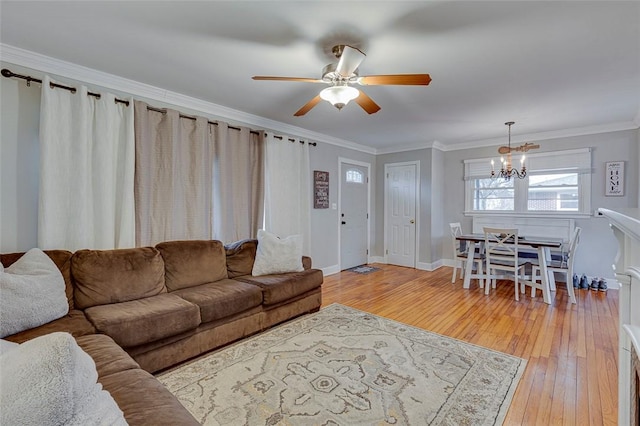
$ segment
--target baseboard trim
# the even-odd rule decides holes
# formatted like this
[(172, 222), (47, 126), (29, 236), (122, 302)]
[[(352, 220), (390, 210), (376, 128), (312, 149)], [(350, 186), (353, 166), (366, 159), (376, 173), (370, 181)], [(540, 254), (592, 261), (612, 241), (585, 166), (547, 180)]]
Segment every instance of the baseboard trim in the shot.
[(327, 276), (335, 274), (339, 272), (340, 272), (340, 268), (338, 264), (323, 268), (320, 268), (323, 273), (323, 276)]
[(387, 263), (385, 257), (383, 256), (369, 256), (368, 259), (368, 263), (378, 263), (385, 264)]
[(418, 262), (416, 266), (416, 269), (420, 270), (429, 271), (433, 271), (443, 266), (442, 259), (438, 260), (438, 261), (431, 263), (422, 262)]

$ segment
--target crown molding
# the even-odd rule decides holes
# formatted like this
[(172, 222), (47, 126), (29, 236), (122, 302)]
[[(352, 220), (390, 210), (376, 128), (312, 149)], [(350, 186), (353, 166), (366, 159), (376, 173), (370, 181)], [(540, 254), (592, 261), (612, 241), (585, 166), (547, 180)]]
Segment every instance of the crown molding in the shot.
[(397, 146), (380, 148), (376, 150), (376, 155), (388, 154), (426, 149), (437, 149), (441, 151), (447, 151), (446, 147), (441, 143), (437, 141), (432, 141), (430, 142), (426, 142), (408, 145)]
[(353, 142), (333, 137), (284, 123), (236, 110), (189, 96), (86, 67), (15, 47), (7, 44), (0, 43), (0, 61), (6, 62), (45, 73), (53, 74), (60, 77), (125, 93), (135, 97), (140, 97), (198, 111), (230, 122), (259, 128), (350, 149), (376, 155), (376, 149)]
[[(572, 137), (589, 135), (607, 133), (629, 130), (638, 130), (640, 126), (633, 121), (622, 122), (599, 125), (545, 132), (525, 134), (512, 137), (511, 142), (516, 144), (525, 142), (538, 141)], [(504, 145), (506, 138), (497, 138), (460, 143), (444, 146), (442, 151), (453, 151)]]

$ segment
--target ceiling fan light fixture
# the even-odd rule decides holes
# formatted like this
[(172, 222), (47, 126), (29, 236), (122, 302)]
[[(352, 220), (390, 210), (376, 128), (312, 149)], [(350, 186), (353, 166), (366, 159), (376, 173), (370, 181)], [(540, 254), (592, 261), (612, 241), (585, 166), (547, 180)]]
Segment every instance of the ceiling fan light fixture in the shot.
[(322, 90), (319, 95), (322, 99), (327, 101), (340, 110), (352, 100), (358, 97), (359, 93), (358, 89), (350, 86), (344, 85), (337, 86), (328, 87)]

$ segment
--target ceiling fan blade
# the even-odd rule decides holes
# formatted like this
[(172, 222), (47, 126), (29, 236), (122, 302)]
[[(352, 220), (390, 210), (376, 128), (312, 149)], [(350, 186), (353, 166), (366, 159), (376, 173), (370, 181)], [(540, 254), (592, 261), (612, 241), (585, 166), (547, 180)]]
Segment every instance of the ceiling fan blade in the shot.
[(366, 55), (359, 50), (349, 46), (344, 46), (343, 50), (336, 68), (336, 72), (343, 77), (348, 78), (353, 74), (365, 57)]
[(367, 95), (363, 92), (359, 90), (359, 96), (353, 100), (357, 103), (357, 104), (365, 110), (368, 114), (372, 114), (378, 112), (381, 108)]
[(397, 75), (371, 75), (358, 78), (358, 83), (362, 85), (427, 85), (431, 82), (431, 78), (429, 74), (399, 74)]
[(294, 116), (300, 116), (304, 115), (314, 107), (322, 100), (320, 96), (318, 95), (317, 95), (295, 113)]
[(301, 82), (320, 83), (324, 83), (324, 81), (320, 79), (307, 78), (297, 77), (289, 77), (269, 76), (253, 76), (252, 79), (255, 80), (259, 80), (282, 81), (292, 81)]

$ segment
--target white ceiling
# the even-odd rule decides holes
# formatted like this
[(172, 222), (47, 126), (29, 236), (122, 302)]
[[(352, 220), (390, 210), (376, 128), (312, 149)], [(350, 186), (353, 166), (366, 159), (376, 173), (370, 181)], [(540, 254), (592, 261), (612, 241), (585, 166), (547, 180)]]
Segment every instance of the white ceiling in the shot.
[[(599, 129), (637, 128), (640, 121), (640, 1), (591, 1), (517, 1), (336, 1), (239, 1), (229, 2), (140, 1), (118, 2), (1, 1), (1, 43), (87, 67), (328, 136), (384, 151), (436, 143), (447, 149), (506, 140), (505, 121), (515, 121), (512, 131), (514, 141), (562, 134), (595, 132)], [(367, 53), (359, 74), (429, 73), (433, 79), (429, 86), (361, 86), (383, 109), (369, 116), (354, 102), (339, 111), (324, 101), (301, 118), (292, 115), (324, 87), (320, 84), (291, 82), (252, 81), (253, 74), (320, 78), (322, 67), (333, 61), (329, 51), (334, 44), (352, 44)]]

